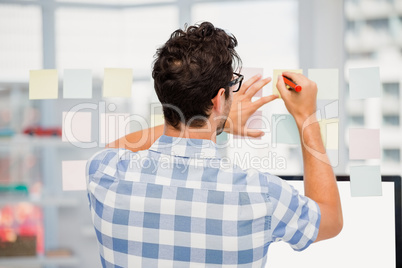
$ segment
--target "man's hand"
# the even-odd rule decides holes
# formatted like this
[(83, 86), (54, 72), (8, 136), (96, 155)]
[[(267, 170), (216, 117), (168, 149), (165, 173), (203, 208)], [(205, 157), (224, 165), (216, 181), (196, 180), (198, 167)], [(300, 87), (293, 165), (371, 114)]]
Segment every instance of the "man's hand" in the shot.
[(261, 79), (261, 75), (256, 75), (251, 78), (244, 83), (243, 84), (238, 92), (234, 93), (230, 112), (227, 120), (225, 126), (224, 131), (236, 135), (255, 137), (260, 137), (265, 133), (260, 130), (254, 129), (247, 129), (246, 123), (250, 116), (256, 112), (256, 110), (265, 104), (270, 102), (278, 97), (277, 95), (273, 95), (262, 97), (254, 102), (251, 101), (252, 97), (263, 87), (268, 84), (272, 80), (269, 78)]
[(287, 89), (281, 75), (278, 76), (277, 87), (279, 91), (287, 109), (294, 118), (297, 124), (301, 124), (302, 125), (305, 120), (316, 112), (316, 105), (317, 87), (316, 83), (310, 80), (306, 77), (304, 75), (291, 72), (285, 72), (282, 74), (293, 80), (298, 85), (302, 86), (302, 92), (296, 92), (296, 91)]

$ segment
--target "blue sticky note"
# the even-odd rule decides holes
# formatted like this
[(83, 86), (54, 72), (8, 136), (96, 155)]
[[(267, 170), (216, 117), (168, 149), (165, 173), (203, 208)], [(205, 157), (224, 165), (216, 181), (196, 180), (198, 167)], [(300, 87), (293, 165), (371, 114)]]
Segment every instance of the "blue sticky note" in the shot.
[(308, 69), (308, 78), (313, 81), (316, 82), (318, 91), (317, 94), (317, 99), (327, 99), (332, 100), (339, 99), (339, 69)]
[(272, 144), (300, 144), (300, 139), (298, 129), (295, 121), (292, 115), (288, 114), (273, 114), (272, 117)]
[(349, 70), (349, 79), (350, 99), (361, 99), (372, 98), (381, 96), (381, 89), (380, 72), (379, 67), (372, 67), (368, 68), (354, 68)]
[(84, 69), (65, 69), (63, 77), (63, 98), (69, 99), (73, 98), (82, 99), (87, 99), (92, 98), (92, 71)]
[(228, 137), (229, 139), (227, 132), (222, 132), (221, 134), (216, 137), (217, 143), (218, 144), (226, 144), (228, 141)]
[(351, 196), (353, 197), (376, 196), (381, 196), (382, 192), (381, 175), (380, 166), (350, 166)]
[(326, 119), (337, 118), (339, 117), (339, 101), (335, 101), (333, 102), (328, 104), (324, 106), (325, 112), (325, 117)]

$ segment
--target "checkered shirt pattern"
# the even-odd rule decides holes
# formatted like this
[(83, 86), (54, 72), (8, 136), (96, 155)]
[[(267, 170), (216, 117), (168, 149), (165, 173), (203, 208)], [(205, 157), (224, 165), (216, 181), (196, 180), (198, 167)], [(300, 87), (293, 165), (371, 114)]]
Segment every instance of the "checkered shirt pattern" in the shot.
[(87, 163), (87, 181), (89, 204), (98, 242), (102, 267), (264, 267), (267, 257), (267, 251), (270, 244), (276, 241), (285, 241), (296, 251), (304, 250), (316, 239), (321, 215), (317, 203), (299, 193), (285, 181), (268, 173), (262, 173), (254, 169), (243, 170), (234, 164), (223, 165), (223, 159), (219, 156), (216, 144), (210, 140), (177, 138), (163, 135), (147, 150), (135, 152), (124, 149), (106, 149), (95, 154)]

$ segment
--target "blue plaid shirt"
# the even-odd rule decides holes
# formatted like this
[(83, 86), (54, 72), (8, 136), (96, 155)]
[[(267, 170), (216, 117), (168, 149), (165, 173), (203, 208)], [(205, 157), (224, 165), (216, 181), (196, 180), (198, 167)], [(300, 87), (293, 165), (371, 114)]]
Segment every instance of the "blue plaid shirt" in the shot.
[(106, 149), (94, 155), (87, 163), (88, 195), (93, 222), (99, 246), (102, 267), (235, 267), (263, 267), (266, 262), (267, 251), (270, 244), (276, 241), (286, 241), (294, 250), (302, 250), (308, 247), (317, 237), (320, 218), (320, 211), (316, 202), (300, 194), (284, 180), (268, 173), (262, 173), (254, 169), (243, 170), (234, 164), (223, 163), (223, 159), (219, 157), (216, 144), (209, 140), (176, 138), (163, 135), (148, 150), (136, 152), (123, 149)]

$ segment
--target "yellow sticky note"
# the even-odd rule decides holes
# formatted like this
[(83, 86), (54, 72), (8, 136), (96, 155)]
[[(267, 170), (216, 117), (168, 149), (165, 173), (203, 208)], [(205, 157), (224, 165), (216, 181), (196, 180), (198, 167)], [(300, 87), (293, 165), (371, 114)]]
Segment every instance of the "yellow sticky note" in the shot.
[(332, 149), (337, 150), (339, 146), (338, 144), (339, 136), (339, 119), (335, 118), (333, 119), (326, 119), (319, 121), (320, 128), (321, 130), (321, 134), (324, 145), (327, 150)]
[(58, 75), (57, 70), (53, 69), (47, 70), (30, 70), (29, 91), (29, 99), (58, 99)]
[(164, 125), (164, 118), (163, 114), (151, 114), (151, 127), (157, 126), (160, 125)]
[(280, 96), (278, 97), (281, 97), (279, 92), (276, 86), (279, 74), (280, 75), (282, 75), (283, 72), (291, 72), (303, 74), (303, 70), (301, 69), (274, 69), (273, 73), (272, 82), (272, 94), (276, 94)]
[(103, 91), (103, 97), (131, 97), (131, 93), (133, 78), (133, 70), (128, 68), (105, 68), (104, 72)]

